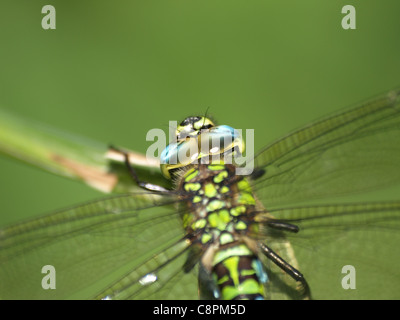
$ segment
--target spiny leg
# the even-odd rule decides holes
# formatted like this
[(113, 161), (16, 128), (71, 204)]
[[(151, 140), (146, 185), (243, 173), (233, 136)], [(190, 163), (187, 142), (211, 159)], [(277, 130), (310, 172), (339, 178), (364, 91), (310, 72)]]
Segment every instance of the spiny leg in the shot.
[(275, 229), (289, 232), (296, 233), (299, 231), (299, 227), (296, 225), (292, 224), (282, 221), (274, 219), (273, 219), (266, 221), (266, 224), (270, 227)]
[(311, 293), (307, 282), (302, 274), (283, 259), (276, 253), (270, 248), (264, 244), (260, 243), (259, 242), (259, 246), (263, 254), (280, 268), (295, 280), (299, 282), (301, 284), (302, 288), (303, 294), (307, 299), (311, 299)]
[(163, 187), (155, 184), (150, 183), (140, 180), (135, 170), (129, 161), (129, 156), (128, 152), (119, 149), (111, 145), (109, 148), (110, 149), (116, 152), (121, 153), (124, 157), (124, 162), (132, 179), (133, 179), (138, 186), (146, 190), (157, 192), (160, 192), (167, 193), (171, 191)]

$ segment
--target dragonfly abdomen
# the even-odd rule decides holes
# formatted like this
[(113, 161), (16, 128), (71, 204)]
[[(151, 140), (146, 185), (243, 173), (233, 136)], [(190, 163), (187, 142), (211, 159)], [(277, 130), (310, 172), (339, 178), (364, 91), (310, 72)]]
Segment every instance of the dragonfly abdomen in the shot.
[(263, 299), (263, 283), (266, 279), (254, 248), (250, 249), (247, 239), (250, 232), (254, 233), (254, 227), (255, 201), (249, 184), (245, 178), (235, 174), (236, 166), (221, 163), (215, 164), (199, 164), (188, 169), (182, 176), (178, 188), (182, 193), (182, 199), (186, 204), (183, 216), (183, 223), (189, 237), (194, 245), (198, 246), (202, 255), (201, 262), (209, 274), (217, 290), (212, 289), (214, 298), (229, 299)]
[(232, 247), (224, 249), (220, 249), (216, 254), (214, 258), (213, 274), (217, 284), (221, 293), (221, 298), (225, 300), (258, 299), (263, 299), (264, 297), (263, 281), (267, 279), (261, 279), (261, 275), (263, 274), (259, 260), (249, 249), (245, 244), (239, 244)]

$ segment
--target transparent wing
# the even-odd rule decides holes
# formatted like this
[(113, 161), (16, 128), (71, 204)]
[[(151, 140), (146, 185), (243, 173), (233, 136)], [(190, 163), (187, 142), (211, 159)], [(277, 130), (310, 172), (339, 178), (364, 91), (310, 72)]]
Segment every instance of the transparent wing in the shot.
[[(153, 194), (153, 203), (149, 205), (148, 200), (144, 201), (139, 194), (116, 196), (85, 204), (16, 225), (0, 229), (0, 299), (44, 299), (94, 296), (94, 294), (133, 269), (138, 280), (157, 267), (156, 256), (174, 255), (181, 247), (177, 241), (184, 236), (179, 215), (173, 205), (177, 200), (172, 197), (161, 198)], [(56, 290), (46, 290), (42, 289), (42, 279), (47, 275), (40, 272), (45, 264), (54, 266), (56, 273)], [(172, 259), (167, 265), (170, 271), (181, 272), (181, 259)], [(171, 272), (164, 277), (159, 275), (159, 280), (166, 284), (171, 277)], [(178, 281), (176, 293), (180, 293)], [(81, 295), (71, 295), (79, 291)], [(196, 281), (191, 284), (196, 288)], [(102, 283), (97, 281), (103, 278)]]
[(190, 247), (191, 243), (186, 238), (182, 238), (135, 268), (108, 288), (97, 295), (95, 299), (192, 299), (197, 298), (197, 284), (195, 272), (184, 273), (182, 267), (186, 261), (187, 255), (185, 254)]
[[(303, 273), (310, 285), (313, 298), (343, 299), (352, 298), (399, 298), (400, 276), (395, 266), (400, 262), (400, 256), (396, 251), (396, 247), (400, 242), (399, 205), (395, 202), (356, 205), (306, 206), (298, 207), (299, 203), (313, 203), (317, 199), (332, 199), (336, 196), (350, 194), (400, 183), (400, 105), (399, 100), (400, 90), (396, 89), (361, 105), (348, 109), (306, 126), (268, 146), (256, 156), (256, 176), (265, 173), (253, 181), (254, 190), (268, 212), (264, 217), (275, 218), (301, 227), (299, 233), (295, 234), (272, 229), (266, 226), (263, 240), (287, 261)], [(272, 298), (299, 297), (295, 282), (269, 261), (264, 261), (274, 281), (267, 282), (267, 294)], [(357, 290), (344, 290), (340, 281), (345, 275), (340, 272), (345, 265), (353, 265), (357, 272)]]
[(268, 146), (258, 154), (255, 160), (258, 174), (263, 170), (265, 174), (253, 182), (259, 198), (268, 199), (268, 203), (264, 203), (268, 208), (296, 203), (318, 198), (331, 197), (337, 195), (354, 193), (388, 185), (400, 181), (400, 98), (400, 88), (352, 109), (346, 110), (332, 116), (310, 124)]
[[(311, 288), (313, 298), (320, 299), (400, 299), (400, 272), (398, 266), (400, 262), (400, 252), (398, 248), (400, 241), (400, 201), (390, 202), (296, 207), (272, 210), (267, 214), (260, 214), (257, 219), (261, 221), (271, 219), (271, 215), (281, 222), (291, 223), (299, 226), (300, 230), (297, 234), (284, 233), (272, 229), (265, 224), (262, 232), (268, 245), (281, 254), (285, 260), (299, 262), (296, 267), (303, 273)], [(282, 292), (291, 292), (291, 296), (296, 296), (294, 282), (276, 269), (272, 269), (272, 276), (280, 279), (269, 283), (267, 288), (272, 296), (277, 297), (276, 291), (282, 296)], [(342, 281), (348, 273), (342, 273), (342, 268), (349, 265), (354, 267), (356, 289), (346, 291), (342, 286)], [(291, 249), (284, 251), (290, 240)]]

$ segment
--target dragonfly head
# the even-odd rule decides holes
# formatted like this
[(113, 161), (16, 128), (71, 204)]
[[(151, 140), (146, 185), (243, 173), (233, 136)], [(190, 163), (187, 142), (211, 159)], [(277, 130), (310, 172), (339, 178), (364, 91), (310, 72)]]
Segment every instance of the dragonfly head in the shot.
[(233, 163), (225, 161), (228, 156), (234, 156), (242, 154), (244, 150), (244, 142), (238, 130), (226, 125), (216, 126), (209, 118), (198, 116), (193, 116), (187, 118), (180, 123), (176, 130), (176, 138), (175, 142), (169, 144), (163, 151), (160, 156), (161, 168), (162, 173), (167, 179), (171, 179), (174, 172), (177, 172), (184, 167), (196, 163)]

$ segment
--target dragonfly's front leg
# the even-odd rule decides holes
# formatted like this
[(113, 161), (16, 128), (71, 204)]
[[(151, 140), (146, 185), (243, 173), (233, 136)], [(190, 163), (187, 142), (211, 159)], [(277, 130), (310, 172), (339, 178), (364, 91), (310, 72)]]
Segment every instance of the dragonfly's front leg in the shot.
[(150, 183), (140, 180), (134, 168), (131, 164), (129, 160), (129, 156), (128, 152), (125, 151), (117, 148), (113, 146), (109, 146), (109, 149), (121, 154), (124, 156), (124, 162), (128, 170), (130, 175), (137, 185), (142, 188), (146, 190), (157, 192), (168, 193), (170, 192), (170, 190), (158, 185)]

